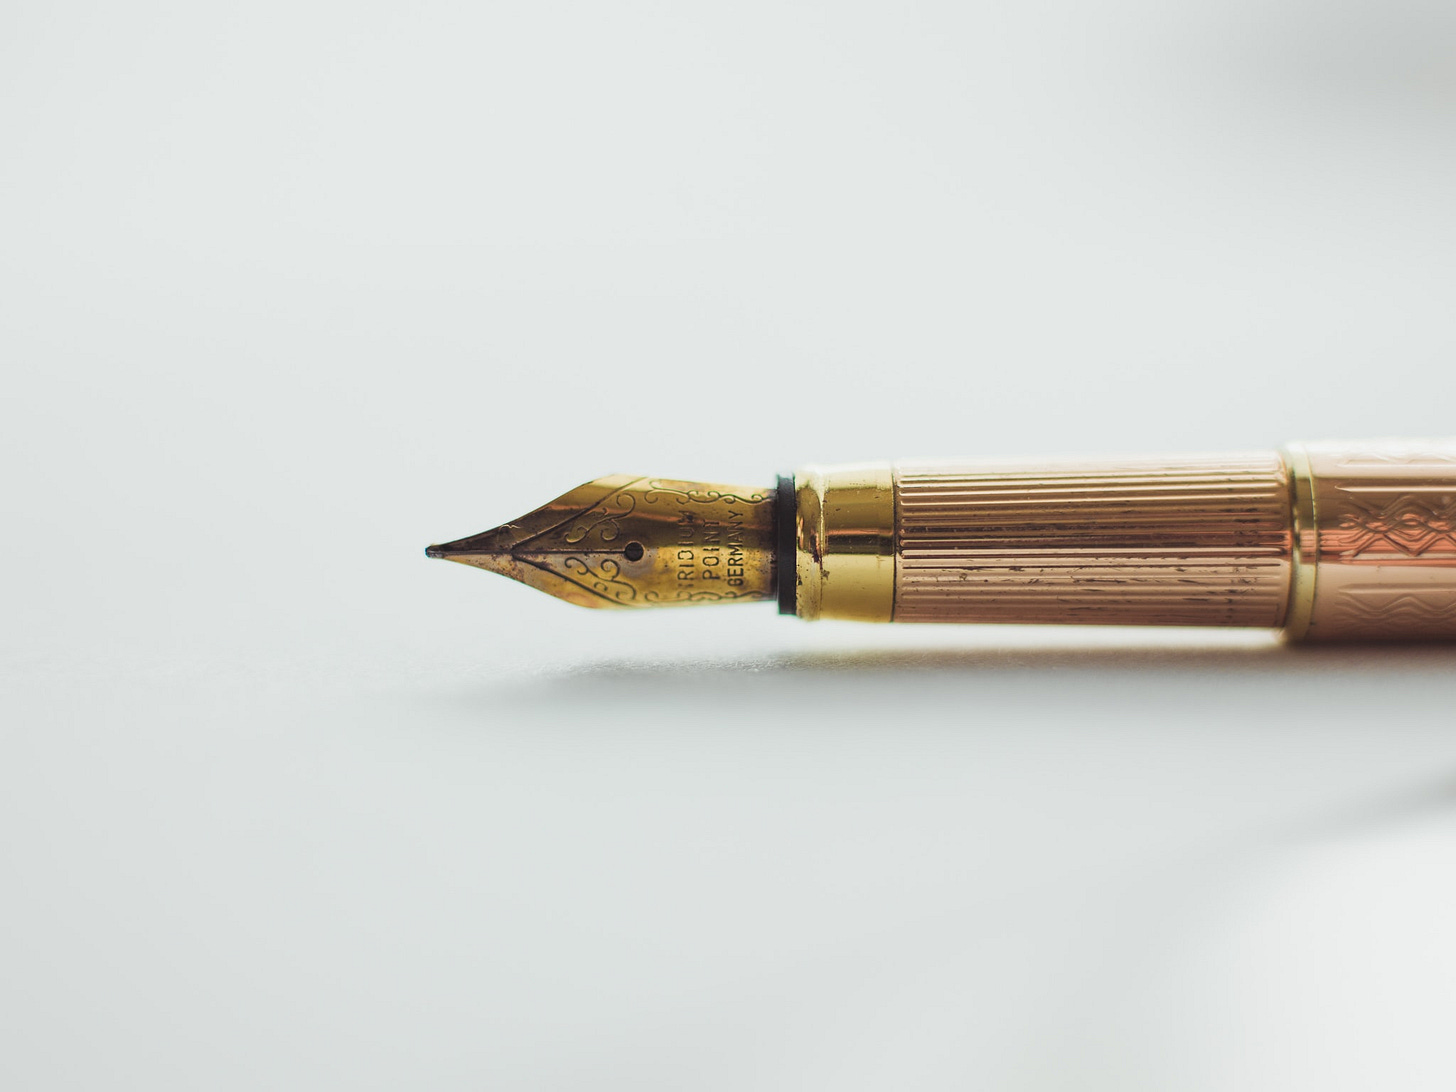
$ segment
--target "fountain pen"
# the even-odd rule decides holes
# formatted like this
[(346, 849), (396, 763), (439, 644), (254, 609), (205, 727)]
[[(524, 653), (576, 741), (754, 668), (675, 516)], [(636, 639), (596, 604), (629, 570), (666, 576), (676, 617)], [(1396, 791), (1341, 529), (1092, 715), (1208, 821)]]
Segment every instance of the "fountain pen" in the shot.
[(503, 574), (568, 602), (591, 607), (627, 608), (768, 601), (801, 618), (904, 622), (1228, 626), (1279, 629), (1292, 641), (1456, 639), (1456, 439), (1293, 444), (1280, 451), (1160, 458), (869, 464), (806, 468), (766, 489), (622, 475), (594, 479), (520, 518), (484, 533), (429, 547), (426, 554)]

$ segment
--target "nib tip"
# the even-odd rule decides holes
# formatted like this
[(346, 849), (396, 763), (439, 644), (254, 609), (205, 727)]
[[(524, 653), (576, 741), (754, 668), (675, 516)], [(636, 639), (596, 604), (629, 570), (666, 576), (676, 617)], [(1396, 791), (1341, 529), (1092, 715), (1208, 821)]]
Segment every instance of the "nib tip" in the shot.
[(428, 558), (444, 558), (448, 556), (445, 551), (441, 546), (435, 545), (431, 545), (426, 548), (425, 553)]

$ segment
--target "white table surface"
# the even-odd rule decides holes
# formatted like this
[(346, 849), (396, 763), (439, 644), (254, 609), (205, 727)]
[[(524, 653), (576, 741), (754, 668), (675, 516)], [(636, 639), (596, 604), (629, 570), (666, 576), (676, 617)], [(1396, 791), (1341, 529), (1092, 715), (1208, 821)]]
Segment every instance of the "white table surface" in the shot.
[(22, 6), (0, 36), (0, 467), (0, 1088), (1448, 1090), (1456, 1080), (1456, 726), (1451, 649), (1288, 650), (1267, 634), (805, 625), (760, 606), (619, 615), (574, 609), (504, 580), (422, 558), (422, 546), (508, 520), (587, 478), (622, 470), (753, 484), (812, 460), (1265, 448), (1293, 438), (1450, 434), (1456, 383), (1456, 88), (1448, 58), (1456, 25), (1445, 6), (1309, 4), (529, 5)]

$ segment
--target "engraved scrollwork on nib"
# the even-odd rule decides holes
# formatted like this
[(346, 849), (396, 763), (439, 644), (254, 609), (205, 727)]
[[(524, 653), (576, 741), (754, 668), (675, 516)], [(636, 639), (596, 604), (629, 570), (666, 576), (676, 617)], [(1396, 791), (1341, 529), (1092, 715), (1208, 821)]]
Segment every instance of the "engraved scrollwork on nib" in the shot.
[(664, 595), (655, 590), (649, 590), (644, 595), (644, 601), (652, 604), (663, 605), (695, 603), (746, 601), (757, 601), (769, 598), (768, 592), (758, 591), (683, 591), (673, 595)]
[(762, 504), (769, 500), (765, 494), (756, 492), (743, 495), (713, 489), (677, 488), (688, 483), (669, 482), (664, 480), (651, 480), (643, 497), (645, 503), (656, 503), (659, 498), (664, 496), (676, 499), (679, 504), (695, 503), (702, 504), (721, 503)]
[(616, 601), (626, 603), (637, 599), (637, 588), (630, 583), (620, 578), (621, 570), (618, 563), (610, 559), (601, 560), (595, 568), (584, 557), (568, 556), (562, 560), (562, 566), (580, 583), (589, 589)]
[(636, 509), (636, 495), (623, 488), (581, 514), (564, 533), (563, 539), (566, 543), (575, 544), (582, 542), (594, 531), (603, 542), (612, 542), (621, 535), (621, 521)]

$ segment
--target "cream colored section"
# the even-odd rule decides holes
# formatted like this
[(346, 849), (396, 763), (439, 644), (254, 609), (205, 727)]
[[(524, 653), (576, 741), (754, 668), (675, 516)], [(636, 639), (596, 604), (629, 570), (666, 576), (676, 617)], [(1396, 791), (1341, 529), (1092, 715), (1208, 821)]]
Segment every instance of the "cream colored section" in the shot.
[(810, 467), (796, 475), (797, 518), (796, 553), (798, 586), (797, 613), (804, 619), (826, 618), (886, 622), (892, 618), (895, 589), (895, 503), (891, 467), (887, 464), (865, 464), (828, 468)]
[(1277, 627), (1284, 622), (1290, 587), (1292, 538), (1289, 480), (1282, 460), (1273, 453), (1103, 462), (1013, 462), (979, 465), (904, 465), (896, 468), (899, 566), (894, 613), (895, 621), (941, 622), (1068, 623)]
[(1305, 460), (1316, 528), (1312, 548), (1303, 552), (1316, 566), (1307, 631), (1289, 635), (1312, 640), (1456, 640), (1456, 439), (1440, 439), (1307, 444), (1290, 449)]

